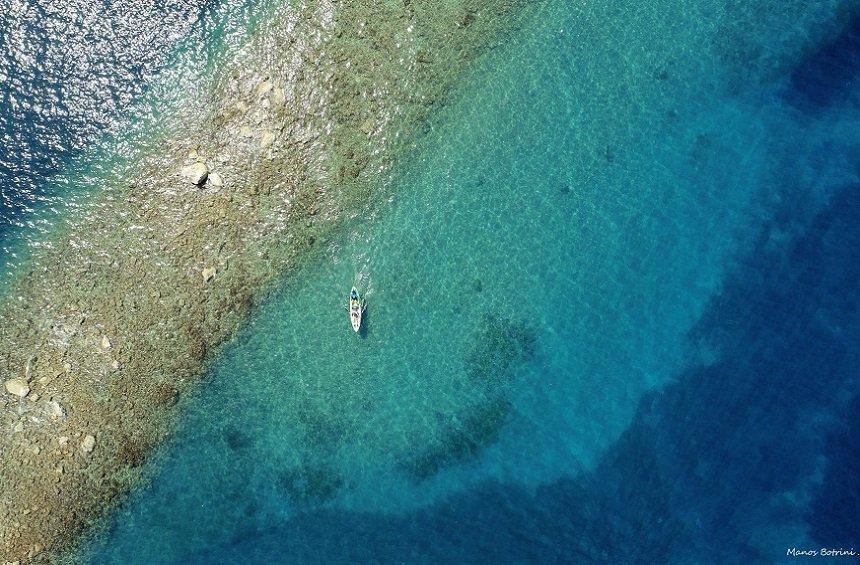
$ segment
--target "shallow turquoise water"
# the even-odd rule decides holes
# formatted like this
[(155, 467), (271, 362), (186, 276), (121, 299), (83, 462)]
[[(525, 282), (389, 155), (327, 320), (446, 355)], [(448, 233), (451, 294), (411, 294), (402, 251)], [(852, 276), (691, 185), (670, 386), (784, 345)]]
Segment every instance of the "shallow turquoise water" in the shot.
[[(722, 469), (709, 442), (743, 445), (744, 405), (784, 415), (759, 442), (770, 445), (809, 415), (754, 398), (795, 382), (772, 366), (730, 365), (753, 351), (778, 351), (807, 310), (765, 320), (774, 310), (765, 273), (805, 268), (793, 246), (815, 236), (816, 217), (856, 182), (857, 108), (851, 84), (823, 103), (792, 82), (832, 38), (813, 41), (831, 12), (825, 5), (774, 15), (712, 5), (580, 6), (551, 1), (533, 24), (476, 65), (415, 151), (392, 172), (385, 196), (355, 217), (308, 264), (289, 276), (213, 363), (205, 386), (183, 402), (180, 429), (152, 465), (153, 484), (134, 494), (81, 554), (91, 562), (365, 561), (456, 561), (489, 556), (534, 560), (630, 560), (630, 530), (655, 541), (642, 549), (649, 559), (692, 560), (715, 550), (772, 562), (785, 555), (785, 545), (810, 543), (806, 494), (784, 500), (816, 472), (799, 463), (782, 486), (754, 484), (750, 477), (774, 472), (774, 462)], [(721, 488), (700, 491), (684, 480), (709, 476), (711, 466), (734, 482), (732, 488), (766, 506), (781, 498), (780, 522), (761, 517), (723, 519)], [(829, 319), (840, 344), (857, 329), (855, 302), (827, 310), (816, 282), (799, 283), (804, 292), (790, 299)], [(353, 335), (343, 306), (353, 283), (369, 302), (365, 331)], [(855, 393), (842, 364), (825, 366), (827, 386)], [(847, 266), (839, 250), (820, 258), (807, 252), (824, 274)], [(832, 421), (842, 419), (844, 399), (820, 406)], [(703, 385), (695, 371), (722, 367)], [(507, 528), (524, 533), (521, 539), (487, 533)], [(745, 379), (760, 372), (779, 380), (748, 383)], [(701, 448), (675, 436), (680, 424)], [(737, 342), (723, 336), (749, 328)], [(679, 484), (699, 494), (694, 504)], [(815, 361), (799, 355), (793, 366)], [(840, 209), (857, 210), (851, 199)]]

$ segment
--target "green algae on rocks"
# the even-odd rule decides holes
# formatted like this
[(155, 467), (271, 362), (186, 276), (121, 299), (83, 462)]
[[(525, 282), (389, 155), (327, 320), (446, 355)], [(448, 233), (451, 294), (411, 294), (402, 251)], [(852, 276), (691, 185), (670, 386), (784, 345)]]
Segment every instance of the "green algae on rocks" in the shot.
[[(234, 333), (276, 277), (313, 253), (315, 241), (326, 238), (341, 218), (364, 207), (385, 184), (385, 171), (426, 128), (426, 121), (472, 59), (503, 36), (526, 12), (520, 1), (459, 2), (293, 3), (275, 10), (225, 68), (213, 70), (202, 95), (178, 109), (174, 125), (152, 153), (125, 164), (99, 195), (57, 228), (19, 271), (0, 308), (0, 380), (4, 381), (0, 404), (0, 557), (9, 561), (49, 560), (72, 545), (86, 524), (141, 477), (140, 464), (169, 431), (176, 398), (201, 375), (207, 356)], [(323, 496), (338, 485), (318, 474), (283, 477), (283, 485), (298, 497)]]

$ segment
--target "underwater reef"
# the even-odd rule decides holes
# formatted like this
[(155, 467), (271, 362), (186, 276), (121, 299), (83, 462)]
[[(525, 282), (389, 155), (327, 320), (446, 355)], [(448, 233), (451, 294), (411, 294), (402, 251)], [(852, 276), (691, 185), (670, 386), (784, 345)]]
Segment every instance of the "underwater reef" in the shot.
[[(275, 8), (232, 61), (218, 69), (199, 68), (199, 94), (180, 105), (167, 128), (140, 158), (118, 163), (101, 191), (44, 237), (44, 242), (17, 270), (0, 306), (0, 427), (11, 432), (0, 437), (0, 558), (5, 561), (48, 560), (71, 547), (86, 525), (142, 478), (141, 464), (170, 431), (178, 397), (196, 383), (212, 353), (239, 328), (275, 278), (309, 258), (343, 217), (371, 203), (393, 160), (426, 132), (428, 118), (472, 59), (502, 39), (529, 11), (521, 1), (393, 3), (298, 2)], [(323, 467), (284, 472), (279, 483), (300, 501), (324, 497), (340, 484)], [(226, 449), (238, 448), (245, 440), (238, 431), (226, 431)]]

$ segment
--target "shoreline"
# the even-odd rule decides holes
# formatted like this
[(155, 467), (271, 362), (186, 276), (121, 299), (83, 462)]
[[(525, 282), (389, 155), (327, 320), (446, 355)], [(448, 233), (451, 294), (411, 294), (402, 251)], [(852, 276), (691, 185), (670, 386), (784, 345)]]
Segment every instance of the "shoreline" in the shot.
[[(141, 479), (140, 467), (151, 450), (170, 432), (177, 397), (198, 381), (212, 352), (232, 336), (267, 291), (271, 281), (308, 255), (338, 225), (338, 219), (369, 200), (391, 162), (421, 133), (423, 123), (471, 61), (527, 15), (524, 2), (513, 0), (482, 6), (469, 0), (454, 6), (413, 7), (401, 9), (326, 3), (281, 8), (254, 33), (240, 64), (217, 72), (205, 108), (183, 108), (176, 133), (166, 138), (162, 153), (146, 156), (131, 177), (95, 196), (85, 212), (51, 234), (51, 244), (33, 253), (25, 268), (20, 268), (0, 309), (0, 379), (4, 384), (0, 404), (0, 558), (10, 562), (48, 561), (71, 548), (87, 524)], [(189, 170), (204, 168), (209, 176), (201, 188), (188, 181)]]

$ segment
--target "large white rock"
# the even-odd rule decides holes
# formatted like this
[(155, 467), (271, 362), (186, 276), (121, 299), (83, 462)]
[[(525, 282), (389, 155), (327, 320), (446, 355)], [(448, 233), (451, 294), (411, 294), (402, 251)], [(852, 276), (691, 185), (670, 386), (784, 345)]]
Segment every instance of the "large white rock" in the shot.
[(86, 435), (81, 444), (80, 448), (83, 453), (91, 453), (95, 446), (96, 441), (93, 435)]
[(51, 409), (51, 415), (54, 420), (57, 420), (66, 417), (65, 411), (61, 405), (56, 401), (50, 401), (49, 405)]
[(264, 148), (270, 145), (275, 139), (275, 134), (269, 131), (264, 131), (261, 136), (260, 146)]
[(201, 162), (198, 162), (187, 166), (182, 169), (181, 174), (186, 180), (192, 184), (199, 186), (203, 185), (205, 183), (209, 173), (207, 165)]
[(270, 99), (273, 105), (279, 106), (284, 104), (286, 100), (285, 93), (283, 89), (279, 87), (275, 87), (271, 92)]
[(5, 389), (8, 393), (22, 398), (26, 397), (30, 391), (28, 384), (25, 380), (18, 378), (8, 379), (4, 384)]
[(273, 86), (272, 82), (268, 80), (265, 80), (258, 85), (256, 89), (256, 93), (260, 96), (264, 96), (272, 90)]

